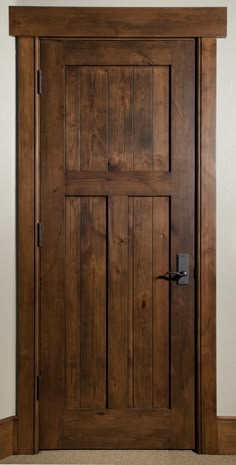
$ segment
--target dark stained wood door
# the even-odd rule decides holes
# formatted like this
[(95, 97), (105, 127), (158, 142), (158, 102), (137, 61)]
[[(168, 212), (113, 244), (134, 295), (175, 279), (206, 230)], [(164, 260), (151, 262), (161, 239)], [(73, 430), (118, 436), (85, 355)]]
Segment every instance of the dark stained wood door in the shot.
[[(42, 40), (41, 46), (42, 89), (41, 102), (41, 217), (43, 236), (41, 252), (41, 279), (40, 360), (41, 377), (40, 396), (40, 449), (75, 448), (155, 448), (191, 449), (195, 446), (194, 310), (194, 236), (195, 56), (195, 40)], [(187, 286), (154, 278), (175, 269), (177, 253), (188, 253), (190, 258), (190, 281)]]

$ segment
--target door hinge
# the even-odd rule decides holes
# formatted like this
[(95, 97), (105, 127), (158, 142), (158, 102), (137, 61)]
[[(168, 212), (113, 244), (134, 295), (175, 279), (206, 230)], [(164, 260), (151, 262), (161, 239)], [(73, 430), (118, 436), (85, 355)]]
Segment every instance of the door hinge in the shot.
[(37, 225), (37, 245), (38, 247), (42, 247), (42, 225), (43, 224), (39, 223)]
[(41, 377), (39, 374), (36, 379), (36, 398), (38, 402), (40, 398), (40, 383)]
[(43, 70), (39, 69), (37, 71), (37, 94), (40, 95), (42, 94), (42, 71)]

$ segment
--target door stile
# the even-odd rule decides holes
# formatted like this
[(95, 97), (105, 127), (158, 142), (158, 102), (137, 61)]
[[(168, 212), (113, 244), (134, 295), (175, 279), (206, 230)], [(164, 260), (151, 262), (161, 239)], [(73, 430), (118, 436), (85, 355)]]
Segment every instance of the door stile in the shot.
[[(41, 120), (40, 124), (41, 142), (41, 151), (44, 155), (41, 159), (41, 218), (44, 232), (43, 243), (41, 250), (41, 274), (41, 307), (51, 310), (45, 313), (41, 311), (40, 326), (40, 366), (42, 371), (41, 386), (42, 395), (49, 401), (41, 403), (40, 410), (40, 425), (47, 417), (47, 429), (40, 427), (40, 448), (61, 448), (63, 428), (62, 416), (63, 412), (64, 377), (65, 365), (65, 349), (64, 345), (65, 311), (64, 307), (65, 297), (64, 279), (65, 273), (64, 248), (65, 233), (64, 222), (64, 173), (65, 169), (64, 150), (64, 104), (61, 100), (61, 95), (64, 95), (64, 87), (63, 44), (59, 42), (52, 42), (48, 48), (41, 44), (41, 61), (44, 72), (44, 84), (41, 99)], [(50, 364), (47, 355), (48, 350), (47, 343), (50, 339)], [(53, 223), (49, 221), (52, 214), (54, 218)], [(46, 133), (49, 126), (51, 131)], [(49, 299), (52, 305), (48, 305)], [(58, 144), (54, 145), (56, 139)]]
[(39, 407), (40, 395), (39, 391), (40, 363), (39, 354), (40, 308), (40, 257), (39, 228), (40, 223), (41, 225), (40, 202), (40, 96), (38, 90), (38, 71), (40, 68), (40, 42), (39, 38), (35, 38), (35, 116), (35, 192), (35, 265), (35, 371), (34, 376), (35, 380), (34, 401), (34, 453), (39, 453)]
[[(171, 122), (172, 158), (171, 169), (175, 170), (182, 177), (177, 193), (171, 197), (171, 269), (175, 271), (177, 264), (177, 253), (190, 253), (190, 282), (185, 288), (172, 283), (171, 302), (172, 309), (171, 314), (171, 339), (172, 343), (171, 350), (172, 357), (171, 384), (171, 407), (176, 410), (175, 417), (180, 407), (179, 400), (181, 396), (181, 391), (184, 390), (185, 405), (190, 405), (183, 411), (188, 412), (188, 416), (183, 413), (174, 434), (176, 441), (182, 444), (181, 438), (185, 438), (186, 444), (195, 442), (194, 421), (189, 421), (189, 418), (195, 419), (195, 411), (194, 407), (195, 399), (195, 382), (191, 367), (195, 366), (194, 359), (194, 338), (195, 330), (194, 311), (188, 312), (189, 307), (194, 309), (194, 276), (193, 272), (195, 259), (194, 254), (194, 233), (195, 215), (194, 208), (195, 198), (194, 177), (195, 155), (194, 147), (195, 135), (195, 42), (182, 43), (181, 48), (177, 42), (173, 49), (172, 83), (171, 96), (171, 106), (172, 118)], [(185, 380), (181, 375), (183, 366), (186, 367)], [(184, 208), (185, 216), (179, 216)], [(173, 309), (173, 299), (176, 305)], [(186, 313), (183, 318), (183, 311)]]

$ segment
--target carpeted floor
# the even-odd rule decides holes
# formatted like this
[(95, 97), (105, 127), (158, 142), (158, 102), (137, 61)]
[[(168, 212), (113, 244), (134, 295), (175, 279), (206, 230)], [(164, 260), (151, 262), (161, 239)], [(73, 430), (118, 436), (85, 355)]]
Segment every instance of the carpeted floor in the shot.
[(116, 450), (108, 451), (101, 450), (97, 451), (43, 451), (36, 455), (28, 456), (30, 455), (12, 456), (1, 460), (0, 463), (11, 464), (63, 464), (94, 465), (179, 465), (236, 465), (236, 456), (210, 456), (198, 455), (190, 451), (149, 451), (145, 450), (137, 451), (120, 451)]

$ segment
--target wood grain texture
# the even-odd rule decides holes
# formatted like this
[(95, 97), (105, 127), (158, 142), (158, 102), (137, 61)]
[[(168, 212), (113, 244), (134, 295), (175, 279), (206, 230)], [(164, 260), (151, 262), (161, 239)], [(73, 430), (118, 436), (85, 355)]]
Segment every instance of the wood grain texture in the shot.
[(152, 297), (152, 198), (148, 197), (147, 198), (137, 197), (134, 200), (134, 266), (134, 324), (134, 408), (152, 408), (152, 351), (152, 304), (153, 306)]
[(109, 129), (108, 133), (109, 147), (109, 171), (116, 170), (120, 171), (133, 169), (133, 69), (130, 67), (109, 67), (109, 107), (108, 111), (109, 117)]
[(41, 99), (41, 214), (43, 229), (43, 246), (41, 250), (41, 314), (40, 326), (41, 330), (40, 349), (41, 380), (40, 387), (41, 394), (40, 407), (40, 449), (60, 448), (62, 436), (62, 416), (64, 399), (65, 335), (65, 224), (64, 199), (64, 115), (65, 111), (64, 100), (60, 98), (64, 93), (65, 86), (64, 71), (62, 59), (63, 53), (63, 45), (58, 42), (54, 42), (47, 46), (41, 43), (41, 65), (44, 78), (44, 88)]
[(169, 124), (170, 120), (170, 91), (169, 87), (170, 81), (170, 71), (169, 67), (153, 67), (153, 107), (152, 111), (153, 119), (153, 171), (159, 170), (162, 171), (169, 170), (170, 152), (169, 154), (170, 132)]
[(196, 451), (201, 454), (202, 450), (202, 418), (201, 405), (202, 401), (201, 394), (201, 304), (200, 306), (201, 298), (200, 266), (201, 260), (200, 246), (201, 240), (201, 207), (200, 209), (201, 201), (201, 153), (200, 149), (201, 145), (201, 39), (199, 38), (196, 42), (196, 176), (196, 186), (197, 190), (196, 195), (196, 217), (197, 225), (196, 248), (197, 269), (196, 270), (196, 298), (197, 318), (196, 320), (197, 336), (196, 344), (197, 343), (196, 351), (197, 361), (196, 406)]
[[(35, 355), (34, 353), (35, 365), (34, 370), (35, 380), (39, 374), (40, 376), (39, 355), (39, 342), (40, 302), (40, 247), (38, 247), (38, 224), (41, 220), (40, 211), (40, 95), (35, 92), (35, 176), (34, 180), (35, 202), (35, 258), (34, 256), (35, 264), (35, 311), (34, 309), (35, 317), (35, 332), (34, 339)], [(37, 382), (35, 382), (34, 393), (35, 402), (34, 403), (34, 453), (39, 453), (39, 403), (37, 400), (37, 391), (38, 387)], [(39, 38), (35, 38), (35, 89), (37, 88), (38, 82), (38, 71), (40, 68), (40, 42)]]
[(216, 40), (204, 37), (201, 41), (200, 86), (200, 109), (201, 113), (200, 130), (200, 197), (198, 197), (200, 216), (200, 227), (198, 236), (200, 293), (198, 305), (201, 323), (200, 334), (200, 362), (201, 370), (200, 374), (201, 390), (201, 421), (202, 453), (217, 453), (216, 391), (216, 186), (215, 161), (216, 139)]
[(213, 37), (226, 37), (227, 15), (227, 8), (114, 8), (91, 8), (59, 7), (55, 8), (45, 7), (9, 7), (9, 29), (10, 35), (65, 37), (148, 37), (200, 37), (204, 36)]
[(128, 239), (128, 197), (119, 196), (115, 197), (110, 196), (108, 200), (108, 216), (109, 220), (108, 233), (108, 294), (109, 298), (108, 313), (108, 408), (119, 409), (127, 407), (128, 399), (127, 397), (128, 377), (127, 365), (128, 361), (128, 341), (127, 337), (128, 331), (128, 294), (129, 290), (128, 285), (128, 248), (129, 244)]
[[(18, 258), (20, 275), (18, 280), (19, 296), (18, 306), (19, 310), (19, 340), (18, 411), (20, 415), (19, 443), (22, 453), (33, 452), (32, 425), (32, 412), (34, 385), (33, 371), (31, 362), (33, 355), (33, 295), (34, 291), (32, 286), (34, 253), (33, 240), (34, 229), (33, 218), (34, 201), (33, 132), (32, 127), (34, 123), (33, 100), (33, 40), (22, 37), (19, 41), (18, 58), (18, 130), (19, 182), (18, 189), (20, 201), (18, 202), (19, 238)], [(208, 310), (214, 307), (214, 298), (211, 293), (215, 286), (214, 269), (214, 234), (208, 224), (214, 224), (214, 204), (215, 200), (214, 185), (214, 150), (215, 124), (213, 116), (215, 111), (215, 41), (205, 37), (201, 43), (201, 97), (202, 107), (198, 110), (202, 137), (200, 141), (203, 164), (200, 163), (199, 172), (202, 176), (198, 185), (199, 210), (199, 251), (198, 288), (202, 312), (199, 317), (200, 341), (201, 346), (198, 372), (203, 368), (203, 376), (200, 381), (200, 406), (198, 418), (203, 424), (203, 450), (210, 453), (217, 450), (215, 411), (214, 361), (215, 353), (215, 320)], [(76, 36), (80, 30), (81, 37), (94, 34), (106, 37), (123, 37), (129, 34), (131, 38), (149, 34), (153, 37), (192, 36), (226, 35), (226, 8), (189, 9), (119, 9), (114, 16), (114, 9), (61, 9), (10, 7), (10, 33), (18, 35), (53, 35)], [(157, 192), (168, 195), (174, 192), (173, 178), (162, 178), (161, 188), (154, 188), (159, 178), (153, 178), (151, 187), (144, 182), (138, 187), (141, 176), (136, 178), (130, 195), (139, 195), (143, 187), (145, 196)], [(114, 178), (100, 177), (98, 184), (91, 176), (91, 193), (95, 186), (95, 191), (109, 193), (109, 186), (113, 185)], [(89, 194), (85, 187), (86, 182), (75, 176), (65, 191), (81, 192), (78, 183), (82, 183), (82, 192)], [(155, 53), (149, 56), (146, 45), (138, 55), (136, 64), (149, 65)], [(77, 425), (77, 420), (68, 418), (67, 439), (69, 446), (75, 444), (74, 440), (71, 436), (73, 424)], [(106, 64), (100, 46), (90, 55), (95, 57), (98, 52), (99, 65)], [(156, 64), (170, 65), (165, 53), (160, 53)], [(129, 231), (133, 229), (132, 206), (133, 199), (129, 199)], [(227, 432), (224, 444), (231, 443), (231, 427), (223, 425), (222, 429)], [(184, 431), (186, 427), (181, 416), (171, 420)], [(158, 437), (165, 441), (167, 432), (172, 426), (168, 423)], [(180, 446), (179, 437), (172, 436), (170, 444), (174, 447)], [(70, 54), (71, 64), (77, 64), (77, 49)], [(185, 399), (190, 397), (192, 379), (184, 391)], [(129, 332), (132, 332), (132, 309), (130, 305), (129, 312)], [(132, 366), (129, 373), (130, 384), (129, 391), (132, 401)], [(117, 179), (112, 195), (119, 195)], [(122, 54), (118, 45), (119, 50), (114, 58), (122, 60)], [(173, 105), (172, 110), (175, 117), (180, 107)], [(213, 359), (213, 367), (210, 371), (209, 385), (207, 371)], [(102, 180), (106, 183), (105, 187), (96, 187)], [(128, 189), (131, 177), (124, 178)], [(129, 266), (133, 268), (132, 258), (129, 253)], [(92, 423), (89, 419), (86, 426), (88, 432)], [(209, 271), (210, 276), (205, 285), (205, 276)], [(90, 60), (90, 56), (84, 52), (84, 59)], [(61, 106), (58, 115), (60, 120), (63, 110)], [(129, 348), (132, 358), (132, 337)], [(57, 185), (51, 195), (56, 197)], [(136, 449), (141, 443), (141, 433), (140, 442), (133, 445)], [(116, 64), (127, 64), (124, 59)], [(163, 448), (163, 442), (158, 440), (158, 445)], [(58, 76), (54, 75), (53, 82), (57, 81)], [(185, 138), (189, 128), (185, 126)], [(176, 234), (174, 221), (172, 231)], [(184, 115), (180, 108), (179, 117)], [(55, 116), (56, 126), (60, 126)], [(184, 332), (182, 325), (179, 330)], [(170, 184), (165, 188), (165, 182)], [(124, 43), (123, 39), (117, 43)], [(185, 411), (184, 416), (189, 412)]]
[(66, 67), (66, 93), (65, 97), (66, 101), (65, 105), (66, 105), (65, 125), (66, 135), (66, 168), (69, 170), (80, 170), (80, 67)]
[(81, 295), (80, 299), (81, 303), (81, 337), (80, 341), (81, 347), (81, 408), (104, 408), (106, 405), (106, 343), (106, 321), (107, 317), (106, 312), (106, 272), (106, 212), (107, 206), (105, 197), (83, 197), (81, 200), (81, 243), (80, 247), (81, 267)]
[(153, 162), (152, 157), (152, 152), (153, 148), (152, 143), (152, 131), (153, 127), (152, 118), (152, 69), (149, 67), (134, 67), (134, 103), (133, 101), (134, 108), (134, 170), (139, 171), (152, 171)]
[(16, 443), (15, 439), (16, 433), (16, 423), (17, 425), (16, 417), (13, 416), (2, 419), (0, 419), (0, 460), (4, 458), (12, 455), (17, 452), (16, 447)]
[[(81, 138), (84, 130), (83, 150), (80, 142), (80, 159), (84, 164), (82, 171), (65, 169), (64, 145), (65, 141), (64, 124), (70, 105), (74, 113), (74, 101), (66, 105), (64, 41), (45, 40), (41, 47), (44, 90), (41, 98), (42, 180), (42, 221), (44, 233), (44, 244), (41, 251), (41, 366), (42, 374), (40, 412), (40, 446), (49, 448), (97, 446), (99, 440), (104, 447), (117, 447), (119, 438), (121, 447), (137, 447), (136, 430), (140, 431), (138, 447), (194, 448), (194, 288), (192, 276), (194, 253), (194, 70), (195, 51), (193, 40), (168, 41), (172, 59), (171, 81), (167, 72), (163, 81), (155, 78), (155, 86), (159, 82), (165, 108), (161, 115), (169, 114), (171, 104), (171, 126), (167, 120), (163, 124), (173, 141), (171, 172), (161, 170), (153, 171), (153, 102), (154, 86), (153, 71), (150, 66), (134, 67), (133, 74), (135, 156), (137, 161), (136, 169), (107, 171), (110, 138), (109, 134), (109, 84), (119, 89), (122, 81), (121, 101), (126, 92), (130, 95), (130, 82), (120, 77), (120, 67), (85, 66), (80, 68), (80, 94), (75, 94), (79, 102), (82, 122), (84, 114), (84, 129), (80, 126)], [(190, 253), (190, 286), (182, 287), (154, 281), (154, 275), (175, 269), (176, 254), (180, 251)], [(123, 411), (127, 407), (135, 413), (131, 414)], [(167, 97), (166, 86), (171, 96), (171, 102)], [(72, 153), (77, 141), (71, 143)], [(137, 409), (147, 409), (144, 415)], [(153, 435), (153, 431), (159, 434), (158, 439)], [(116, 115), (114, 127), (118, 127)], [(163, 409), (165, 421), (162, 425)]]
[(66, 281), (66, 344), (65, 367), (66, 367), (65, 380), (65, 404), (67, 408), (73, 408), (80, 407), (80, 347), (81, 343), (80, 338), (81, 331), (80, 324), (80, 298), (81, 294), (80, 283), (80, 270), (81, 266), (80, 247), (80, 199), (71, 197), (66, 199), (66, 228), (65, 261), (66, 271), (65, 275)]
[(80, 126), (80, 167), (81, 171), (106, 171), (108, 163), (107, 116), (108, 82), (108, 74), (106, 68), (94, 67), (84, 67), (80, 69), (80, 113), (82, 116)]
[(18, 430), (18, 453), (33, 453), (34, 389), (34, 276), (34, 239), (35, 227), (34, 204), (34, 145), (35, 141), (34, 122), (34, 91), (35, 85), (34, 62), (34, 40), (30, 38), (20, 38), (17, 45), (18, 99), (17, 119), (18, 129), (17, 152), (18, 177), (17, 194), (18, 219), (17, 226), (18, 236), (17, 269), (18, 278), (17, 285), (17, 302), (18, 314), (17, 347), (18, 360), (17, 381), (17, 393), (18, 399), (17, 408), (19, 429)]
[(130, 409), (134, 407), (134, 307), (133, 303), (134, 295), (134, 257), (133, 253), (134, 249), (134, 198), (129, 196), (128, 201), (128, 238), (129, 242), (128, 251), (128, 287), (129, 291), (128, 300), (128, 313), (127, 317), (128, 323), (128, 384), (127, 401), (127, 405)]
[[(136, 67), (119, 66), (88, 67), (66, 66), (66, 170), (97, 171), (132, 171), (165, 171), (169, 169), (169, 142), (170, 138), (169, 127), (170, 112), (169, 99), (169, 67)], [(135, 58), (138, 54), (140, 46), (134, 42), (132, 50)], [(84, 53), (83, 42), (72, 41), (73, 48), (80, 46)], [(162, 49), (159, 43), (155, 47), (157, 57)], [(122, 48), (122, 56), (126, 55), (126, 49)], [(151, 48), (150, 43), (145, 47), (149, 52)], [(91, 56), (86, 48), (86, 58)], [(106, 46), (106, 56), (109, 62)]]
[[(165, 408), (169, 408), (170, 394), (169, 378), (170, 376), (170, 319), (169, 282), (160, 280), (154, 280), (153, 285), (153, 363), (153, 407)], [(170, 199), (167, 197), (157, 197), (153, 199), (153, 278), (162, 275), (169, 269), (170, 219)]]
[(217, 419), (218, 433), (218, 453), (221, 454), (236, 454), (236, 418), (234, 417), (218, 417)]
[[(150, 40), (146, 41), (142, 40), (101, 40), (92, 42), (93, 45), (91, 49), (91, 40), (82, 39), (84, 40), (66, 40), (64, 45), (65, 55), (65, 65), (78, 65), (78, 62), (81, 66), (88, 65), (92, 65), (95, 63), (99, 66), (134, 66), (167, 65), (171, 64), (171, 51), (168, 45), (168, 42), (164, 40)], [(106, 53), (104, 53), (104, 49), (106, 49)]]
[(77, 195), (128, 195), (130, 196), (142, 194), (143, 196), (158, 195), (162, 195), (167, 196), (172, 194), (178, 181), (174, 174), (165, 172), (149, 172), (145, 171), (133, 172), (98, 172), (73, 172), (71, 171), (66, 173), (65, 180), (65, 194), (70, 196)]
[(64, 427), (65, 435), (63, 448), (68, 449), (79, 448), (86, 449), (164, 449), (168, 448), (170, 430), (170, 419), (168, 410), (159, 410), (129, 409), (125, 410), (119, 409), (105, 410), (84, 410), (76, 411), (66, 410), (64, 416)]
[(171, 168), (181, 180), (177, 186), (175, 193), (171, 198), (171, 251), (170, 270), (176, 270), (178, 253), (188, 253), (190, 262), (189, 273), (190, 280), (188, 286), (179, 286), (172, 282), (171, 287), (171, 319), (170, 323), (171, 341), (171, 408), (175, 410), (182, 407), (184, 413), (181, 419), (173, 425), (173, 437), (178, 448), (184, 443), (187, 449), (195, 446), (194, 410), (195, 388), (195, 349), (194, 345), (195, 317), (193, 268), (195, 261), (194, 230), (195, 226), (194, 197), (195, 132), (195, 87), (194, 83), (195, 75), (195, 44), (193, 40), (182, 44), (176, 42), (174, 46), (175, 50), (173, 54), (171, 89)]

